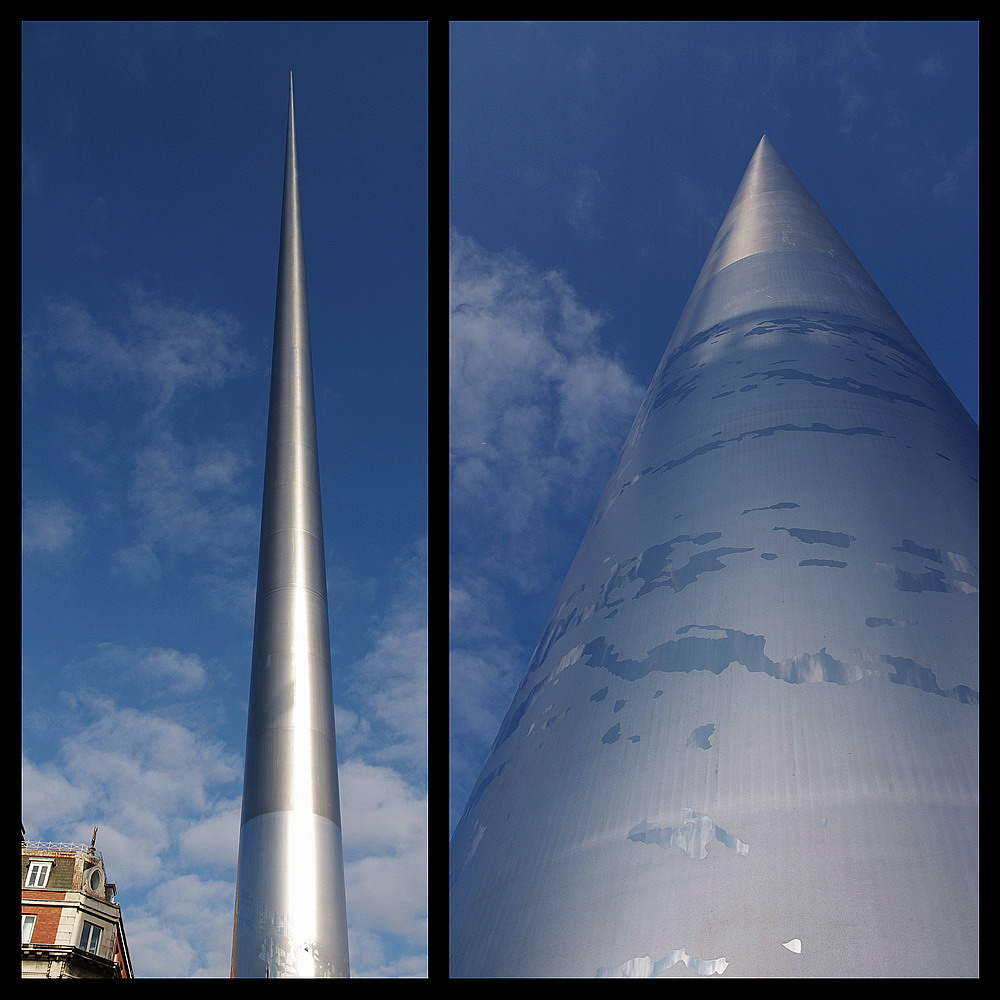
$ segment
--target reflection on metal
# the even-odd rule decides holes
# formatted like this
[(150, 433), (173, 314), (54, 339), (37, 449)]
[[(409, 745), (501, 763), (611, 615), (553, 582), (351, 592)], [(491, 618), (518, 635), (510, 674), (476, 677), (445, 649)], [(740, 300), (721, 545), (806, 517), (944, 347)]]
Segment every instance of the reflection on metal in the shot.
[(691, 969), (699, 975), (723, 974), (730, 963), (724, 958), (702, 960), (688, 955), (683, 948), (672, 952), (655, 962), (648, 956), (634, 958), (613, 968), (600, 968), (595, 978), (660, 978), (672, 967), (680, 963)]
[(349, 976), (345, 892), (335, 740), (323, 536), (292, 94), (290, 89), (276, 314), (242, 814), (232, 975), (241, 978), (340, 978)]
[(825, 544), (844, 548), (848, 548), (855, 539), (846, 533), (809, 529), (774, 526), (773, 531), (784, 531), (803, 542), (809, 544)]
[(662, 828), (646, 822), (639, 823), (629, 831), (628, 839), (640, 843), (655, 844), (665, 849), (676, 846), (693, 859), (704, 859), (707, 855), (707, 844), (716, 840), (743, 857), (749, 853), (749, 846), (717, 825), (711, 818), (688, 808), (684, 821), (677, 827)]
[[(850, 684), (872, 677), (885, 677), (893, 683), (910, 685), (922, 691), (978, 705), (979, 693), (963, 684), (946, 690), (938, 686), (934, 672), (910, 660), (882, 655), (879, 661), (893, 665), (891, 672), (874, 662), (843, 662), (832, 657), (825, 648), (815, 653), (801, 653), (781, 661), (773, 661), (765, 654), (765, 637), (713, 626), (691, 626), (676, 630), (681, 633), (696, 629), (711, 633), (720, 631), (725, 636), (691, 636), (678, 640), (672, 640), (650, 649), (642, 660), (623, 659), (600, 635), (585, 646), (583, 664), (604, 669), (624, 680), (637, 681), (656, 671), (671, 673), (705, 670), (718, 674), (738, 664), (755, 673), (761, 673), (790, 684), (819, 683)], [(804, 560), (798, 564), (846, 568), (847, 564), (830, 560)]]
[(715, 731), (715, 724), (706, 724), (695, 729), (688, 738), (687, 742), (687, 746), (706, 750), (711, 748), (712, 745), (710, 741)]
[[(722, 961), (728, 977), (963, 976), (976, 975), (975, 860), (977, 765), (977, 429), (910, 333), (767, 139), (759, 145), (650, 387), (452, 841), (452, 975), (466, 977), (658, 976), (680, 960), (696, 972)], [(643, 958), (676, 941), (727, 959)], [(811, 945), (790, 962), (777, 947), (792, 928)]]

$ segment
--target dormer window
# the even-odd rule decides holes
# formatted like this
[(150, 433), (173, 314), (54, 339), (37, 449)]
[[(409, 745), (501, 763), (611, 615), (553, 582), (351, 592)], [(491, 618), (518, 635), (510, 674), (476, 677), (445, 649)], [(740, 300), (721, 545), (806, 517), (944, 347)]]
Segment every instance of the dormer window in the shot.
[(52, 863), (48, 861), (31, 861), (28, 866), (27, 877), (26, 876), (25, 887), (44, 888), (48, 881), (51, 870)]

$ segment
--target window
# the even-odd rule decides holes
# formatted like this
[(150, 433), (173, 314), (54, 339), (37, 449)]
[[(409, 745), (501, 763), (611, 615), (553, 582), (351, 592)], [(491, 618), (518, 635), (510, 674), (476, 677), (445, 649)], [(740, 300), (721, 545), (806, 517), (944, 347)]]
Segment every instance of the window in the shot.
[(21, 944), (30, 943), (36, 919), (36, 916), (32, 914), (22, 914), (22, 931)]
[(100, 868), (94, 866), (86, 877), (86, 882), (90, 890), (95, 893), (100, 893), (103, 888), (103, 876)]
[(51, 862), (33, 861), (29, 863), (27, 877), (25, 883), (25, 887), (31, 887), (42, 888), (46, 886), (51, 869)]
[(84, 921), (80, 947), (84, 950), (92, 954), (96, 954), (100, 943), (102, 929), (96, 925)]

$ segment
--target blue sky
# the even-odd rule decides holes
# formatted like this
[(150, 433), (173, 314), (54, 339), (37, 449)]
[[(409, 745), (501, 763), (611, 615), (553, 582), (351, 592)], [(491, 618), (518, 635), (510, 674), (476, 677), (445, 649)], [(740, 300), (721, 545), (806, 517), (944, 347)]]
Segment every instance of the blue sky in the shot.
[[(428, 288), (445, 289), (444, 239), (451, 244), (450, 465), (451, 819), (460, 813), (642, 396), (756, 143), (766, 131), (973, 414), (978, 416), (978, 28), (975, 22), (452, 22), (448, 44), (432, 49), (433, 106), (427, 111), (427, 26), (418, 22), (31, 22), (23, 23), (23, 817), (30, 838), (87, 840), (96, 824), (140, 976), (228, 975), (234, 877), (289, 69), (294, 75), (324, 498), (353, 966), (357, 975), (421, 976), (426, 970), (426, 696), (428, 455), (443, 464), (444, 427), (427, 436), (428, 391), (444, 396), (444, 363), (429, 349)], [(444, 592), (434, 593), (436, 647), (444, 648)]]
[(420, 976), (426, 973), (427, 151), (427, 27), (422, 22), (32, 22), (22, 25), (23, 253), (23, 818), (29, 839), (88, 841), (93, 825), (121, 903), (135, 967), (140, 976), (228, 976), (289, 74), (295, 73), (297, 126), (321, 456), (353, 973), (371, 976)]
[(978, 420), (978, 26), (976, 22), (838, 22), (453, 22), (450, 63), (451, 387), (451, 503), (452, 825), (459, 817), (640, 402), (753, 151), (765, 132), (861, 261), (973, 416)]

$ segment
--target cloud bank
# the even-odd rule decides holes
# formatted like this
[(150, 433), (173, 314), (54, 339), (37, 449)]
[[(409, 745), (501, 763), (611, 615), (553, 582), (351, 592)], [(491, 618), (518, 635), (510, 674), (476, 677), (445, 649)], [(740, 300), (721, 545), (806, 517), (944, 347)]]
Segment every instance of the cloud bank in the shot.
[(598, 333), (606, 317), (582, 303), (564, 274), (537, 269), (513, 253), (489, 253), (468, 238), (454, 233), (451, 240), (450, 373), (450, 461), (452, 516), (451, 613), (452, 823), (460, 812), (526, 662), (526, 651), (507, 638), (517, 602), (527, 593), (553, 593), (557, 584), (543, 567), (566, 564), (609, 473), (644, 393), (620, 360), (603, 348)]

